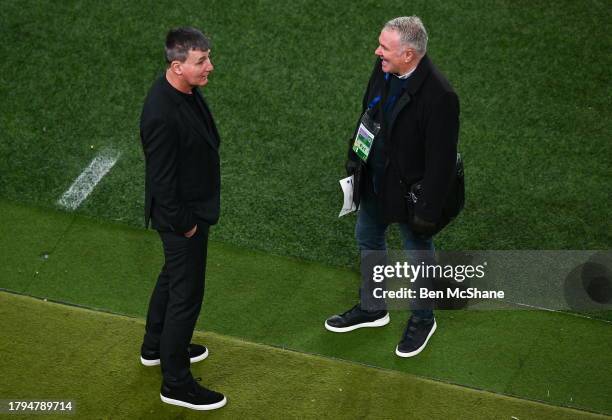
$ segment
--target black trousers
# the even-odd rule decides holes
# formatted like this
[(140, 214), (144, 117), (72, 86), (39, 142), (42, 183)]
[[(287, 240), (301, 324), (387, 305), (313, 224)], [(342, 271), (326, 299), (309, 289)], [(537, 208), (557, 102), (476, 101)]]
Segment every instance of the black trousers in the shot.
[(188, 348), (201, 307), (205, 289), (205, 274), (209, 227), (206, 223), (199, 223), (195, 235), (189, 238), (175, 232), (158, 232), (162, 241), (165, 261), (150, 299), (146, 325), (146, 331), (142, 347), (142, 351), (159, 351), (164, 383), (171, 387), (183, 386), (193, 380), (190, 370)]

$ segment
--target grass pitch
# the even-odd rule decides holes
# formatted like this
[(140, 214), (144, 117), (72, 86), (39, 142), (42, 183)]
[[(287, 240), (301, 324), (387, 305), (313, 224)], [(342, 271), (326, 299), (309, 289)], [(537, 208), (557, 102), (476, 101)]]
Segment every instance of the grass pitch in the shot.
[(344, 176), (343, 161), (373, 61), (380, 27), (393, 16), (420, 14), (430, 34), (429, 55), (455, 87), (461, 100), (460, 148), (466, 161), (467, 203), (461, 218), (438, 237), (440, 249), (609, 249), (612, 239), (609, 217), (611, 130), (610, 70), (612, 66), (609, 1), (528, 2), (511, 0), (489, 1), (371, 1), (349, 2), (294, 1), (184, 1), (179, 8), (174, 2), (74, 1), (27, 0), (2, 4), (0, 83), (0, 161), (0, 197), (50, 208), (101, 149), (112, 148), (122, 152), (121, 158), (78, 211), (84, 214), (141, 226), (144, 172), (138, 134), (138, 121), (144, 97), (153, 79), (163, 71), (162, 46), (168, 27), (194, 24), (210, 35), (213, 42), (212, 58), (216, 68), (205, 91), (219, 126), (222, 142), (222, 219), (212, 238), (237, 245), (342, 266), (355, 266), (354, 217), (337, 220), (342, 198), (337, 180)]
[[(271, 345), (388, 368), (392, 375), (413, 374), (527, 398), (611, 414), (610, 323), (542, 312), (440, 312), (440, 329), (424, 354), (406, 364), (391, 354), (402, 330), (405, 314), (392, 314), (393, 322), (384, 329), (337, 336), (322, 330), (322, 319), (355, 303), (356, 274), (334, 266), (355, 267), (354, 218), (336, 219), (342, 198), (336, 180), (343, 175), (343, 159), (373, 59), (379, 29), (390, 17), (419, 14), (429, 30), (429, 54), (455, 87), (462, 101), (460, 148), (466, 160), (467, 204), (461, 218), (436, 239), (439, 249), (609, 249), (612, 239), (609, 221), (610, 115), (610, 8), (608, 2), (436, 1), (290, 2), (194, 1), (153, 3), (31, 0), (2, 4), (0, 83), (0, 197), (29, 205), (0, 204), (1, 288), (142, 317), (162, 256), (156, 235), (100, 221), (111, 220), (134, 226), (142, 226), (143, 164), (137, 131), (140, 108), (151, 81), (163, 71), (162, 42), (168, 27), (193, 24), (212, 36), (215, 71), (206, 92), (222, 135), (222, 222), (213, 229), (207, 293), (200, 328)], [(50, 374), (40, 383), (34, 369), (27, 377), (15, 370), (37, 362), (36, 340), (64, 349), (83, 332), (78, 325), (62, 336), (59, 322), (48, 326), (52, 336), (25, 334), (22, 326), (3, 304), (1, 321), (12, 333), (1, 340), (4, 383), (35, 397), (41, 383), (55, 389), (57, 378), (69, 378), (66, 390), (85, 392), (84, 377), (95, 377), (92, 394), (83, 398), (104, 416), (121, 417), (129, 399), (104, 393), (122, 382), (118, 372), (134, 352), (116, 341), (101, 342), (119, 351), (102, 370), (91, 370), (87, 357), (66, 374), (46, 358), (34, 366)], [(77, 211), (96, 220), (48, 211), (94, 157), (107, 148), (121, 152), (120, 160)], [(286, 383), (303, 386), (290, 395), (304, 413), (314, 413), (303, 396), (313, 382), (301, 384), (301, 369), (277, 372), (288, 376)], [(265, 394), (231, 385), (228, 389), (266, 414)], [(85, 332), (84, 353), (72, 348), (61, 351), (72, 357), (94, 354), (97, 335)], [(341, 405), (349, 414), (353, 405), (365, 411), (381, 399), (345, 399)], [(147, 388), (146, 405), (158, 379), (153, 375), (119, 389)], [(265, 374), (250, 372), (248, 379), (266, 386)], [(137, 406), (130, 414), (147, 418), (153, 411)], [(431, 411), (444, 406), (444, 397), (432, 404), (425, 397)], [(334, 387), (343, 375), (329, 366)], [(472, 408), (485, 417), (499, 417), (492, 412), (479, 412), (478, 398)], [(406, 393), (390, 401), (405, 408)], [(337, 414), (329, 399), (323, 413)], [(291, 325), (283, 321), (285, 312), (294, 317)], [(442, 408), (436, 415), (458, 417)], [(377, 376), (369, 370), (361, 376), (369, 380)], [(268, 390), (283, 391), (270, 382)]]
[[(191, 367), (194, 375), (201, 376), (203, 385), (225, 392), (229, 404), (219, 411), (207, 413), (195, 412), (161, 403), (159, 399), (160, 367), (142, 367), (138, 355), (143, 326), (141, 320), (86, 310), (0, 292), (0, 326), (7, 340), (0, 341), (0, 368), (3, 373), (0, 389), (2, 399), (40, 399), (44, 397), (74, 401), (76, 418), (202, 418), (257, 418), (266, 419), (309, 418), (347, 419), (362, 418), (450, 418), (463, 419), (486, 418), (575, 419), (604, 418), (593, 414), (551, 406), (427, 380), (405, 374), (264, 346), (211, 333), (195, 333), (194, 341), (204, 343), (211, 349), (209, 358)], [(50, 416), (44, 418), (65, 418), (65, 415)]]
[[(333, 334), (322, 328), (325, 317), (354, 305), (358, 281), (355, 272), (289, 258), (279, 257), (214, 242), (210, 244), (206, 294), (198, 329), (301, 352), (348, 360), (372, 366), (553, 404), (612, 414), (609, 392), (612, 387), (612, 354), (608, 351), (612, 338), (611, 323), (562, 314), (537, 311), (437, 311), (439, 328), (425, 351), (416, 358), (405, 360), (394, 356), (394, 349), (405, 325), (407, 313), (391, 312), (392, 323), (385, 328), (360, 330), (350, 334)], [(5, 264), (0, 265), (0, 287), (37, 296), (126, 314), (142, 318), (146, 312), (146, 304), (162, 262), (161, 246), (155, 233), (90, 219), (0, 202), (3, 219), (0, 225), (0, 248), (4, 250)], [(54, 333), (55, 325), (48, 332)]]

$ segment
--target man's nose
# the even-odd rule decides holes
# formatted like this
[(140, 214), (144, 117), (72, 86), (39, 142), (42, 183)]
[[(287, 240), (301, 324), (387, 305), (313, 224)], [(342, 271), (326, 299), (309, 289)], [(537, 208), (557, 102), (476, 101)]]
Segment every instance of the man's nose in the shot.
[(380, 47), (381, 46), (377, 47), (375, 51), (375, 55), (382, 57), (380, 56), (382, 56), (382, 52)]

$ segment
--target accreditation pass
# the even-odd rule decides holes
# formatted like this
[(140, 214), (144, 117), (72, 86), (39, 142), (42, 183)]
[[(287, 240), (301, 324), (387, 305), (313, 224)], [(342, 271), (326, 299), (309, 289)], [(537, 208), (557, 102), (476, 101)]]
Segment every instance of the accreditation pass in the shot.
[(359, 126), (355, 139), (353, 146), (353, 150), (363, 161), (367, 161), (368, 156), (369, 154), (374, 140), (375, 134), (370, 131), (362, 122)]

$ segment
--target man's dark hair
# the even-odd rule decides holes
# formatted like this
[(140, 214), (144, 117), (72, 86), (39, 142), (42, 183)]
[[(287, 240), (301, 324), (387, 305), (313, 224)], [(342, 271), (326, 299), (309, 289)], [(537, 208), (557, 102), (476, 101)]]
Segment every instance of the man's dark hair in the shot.
[(180, 27), (171, 29), (166, 36), (165, 51), (166, 60), (168, 64), (176, 60), (183, 62), (187, 59), (190, 50), (208, 51), (210, 48), (210, 41), (202, 32), (195, 28), (191, 27)]

